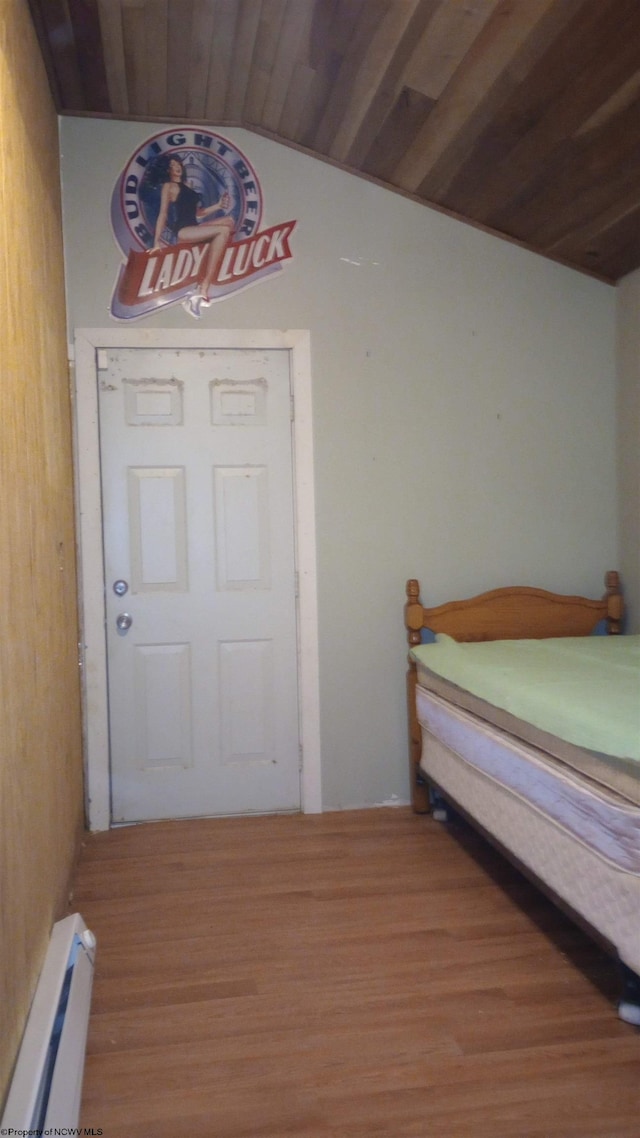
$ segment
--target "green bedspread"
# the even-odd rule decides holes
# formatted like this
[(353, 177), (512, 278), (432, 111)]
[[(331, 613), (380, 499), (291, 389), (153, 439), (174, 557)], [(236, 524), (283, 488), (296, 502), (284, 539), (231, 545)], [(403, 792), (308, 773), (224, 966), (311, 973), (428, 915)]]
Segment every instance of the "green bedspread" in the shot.
[(539, 728), (578, 746), (602, 753), (640, 762), (640, 636), (600, 636), (568, 638), (458, 643), (446, 636), (438, 635), (436, 643), (423, 645), (411, 650), (415, 659), (427, 668), (480, 698)]

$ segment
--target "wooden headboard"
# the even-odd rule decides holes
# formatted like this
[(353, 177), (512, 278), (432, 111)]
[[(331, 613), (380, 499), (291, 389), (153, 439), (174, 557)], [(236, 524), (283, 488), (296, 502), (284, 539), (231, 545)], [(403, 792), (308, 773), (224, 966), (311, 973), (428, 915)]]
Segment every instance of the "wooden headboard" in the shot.
[(598, 623), (605, 619), (609, 634), (619, 633), (623, 610), (623, 603), (618, 572), (608, 571), (605, 578), (606, 592), (602, 599), (596, 600), (574, 595), (562, 595), (535, 588), (517, 586), (496, 589), (465, 600), (454, 601), (432, 608), (424, 608), (419, 599), (420, 587), (417, 580), (411, 578), (406, 585), (405, 623), (410, 646), (420, 644), (422, 628), (446, 634), (459, 641), (475, 641), (505, 639), (537, 639), (562, 636), (585, 636), (591, 634)]
[[(406, 586), (405, 623), (409, 645), (413, 647), (420, 644), (422, 628), (446, 634), (459, 641), (476, 641), (506, 639), (538, 639), (562, 636), (588, 636), (603, 619), (610, 635), (620, 633), (623, 610), (623, 602), (618, 572), (610, 571), (605, 576), (606, 593), (601, 600), (595, 600), (573, 595), (564, 595), (522, 586), (499, 588), (465, 600), (454, 601), (432, 608), (425, 608), (419, 600), (420, 588), (418, 580), (410, 579)], [(407, 676), (411, 802), (415, 811), (421, 813), (429, 810), (428, 790), (420, 774), (421, 730), (416, 711), (417, 668), (410, 655)]]

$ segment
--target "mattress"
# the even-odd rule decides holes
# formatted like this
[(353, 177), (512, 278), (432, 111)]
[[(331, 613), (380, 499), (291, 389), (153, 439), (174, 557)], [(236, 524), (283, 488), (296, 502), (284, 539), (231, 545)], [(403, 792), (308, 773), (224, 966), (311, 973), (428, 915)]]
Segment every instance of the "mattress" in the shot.
[(417, 665), (418, 685), (553, 757), (558, 762), (636, 805), (640, 805), (640, 637), (561, 638), (557, 640), (462, 643), (440, 636), (437, 643), (420, 646), (411, 651)]
[(611, 944), (630, 968), (640, 971), (640, 939), (637, 914), (640, 909), (640, 812), (622, 797), (588, 782), (525, 742), (506, 741), (498, 730), (420, 687), (417, 691), (417, 711), (423, 734), (422, 769), (428, 777), (465, 810)]
[(621, 870), (640, 875), (640, 810), (621, 796), (580, 777), (577, 773), (557, 764), (543, 752), (525, 743), (506, 739), (499, 731), (434, 695), (417, 688), (417, 716), (421, 725), (453, 752), (501, 786), (528, 802), (531, 806)]

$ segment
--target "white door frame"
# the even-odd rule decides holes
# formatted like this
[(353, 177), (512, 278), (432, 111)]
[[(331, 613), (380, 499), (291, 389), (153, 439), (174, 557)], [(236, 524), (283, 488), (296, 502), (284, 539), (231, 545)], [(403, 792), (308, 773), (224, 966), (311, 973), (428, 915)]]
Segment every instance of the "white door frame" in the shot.
[(82, 672), (87, 823), (92, 832), (110, 828), (110, 790), (107, 661), (105, 629), (105, 586), (99, 440), (97, 366), (99, 349), (122, 348), (179, 349), (289, 349), (294, 403), (293, 451), (296, 559), (299, 578), (298, 619), (298, 669), (302, 757), (301, 790), (302, 809), (306, 813), (321, 813), (321, 768), (319, 706), (317, 596), (311, 382), (310, 334), (307, 330), (149, 329), (77, 328), (70, 356), (75, 372), (76, 487), (79, 560), (80, 661)]

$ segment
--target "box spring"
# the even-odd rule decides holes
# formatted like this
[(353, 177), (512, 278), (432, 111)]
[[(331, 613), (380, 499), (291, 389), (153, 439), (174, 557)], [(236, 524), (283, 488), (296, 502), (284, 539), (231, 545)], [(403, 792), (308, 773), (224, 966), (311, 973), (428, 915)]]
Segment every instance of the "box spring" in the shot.
[(575, 914), (615, 949), (623, 963), (635, 972), (640, 973), (640, 938), (637, 927), (640, 908), (640, 811), (625, 798), (564, 766), (542, 751), (511, 736), (418, 686), (417, 691), (417, 715), (423, 732), (421, 768), (428, 780), (432, 782)]

